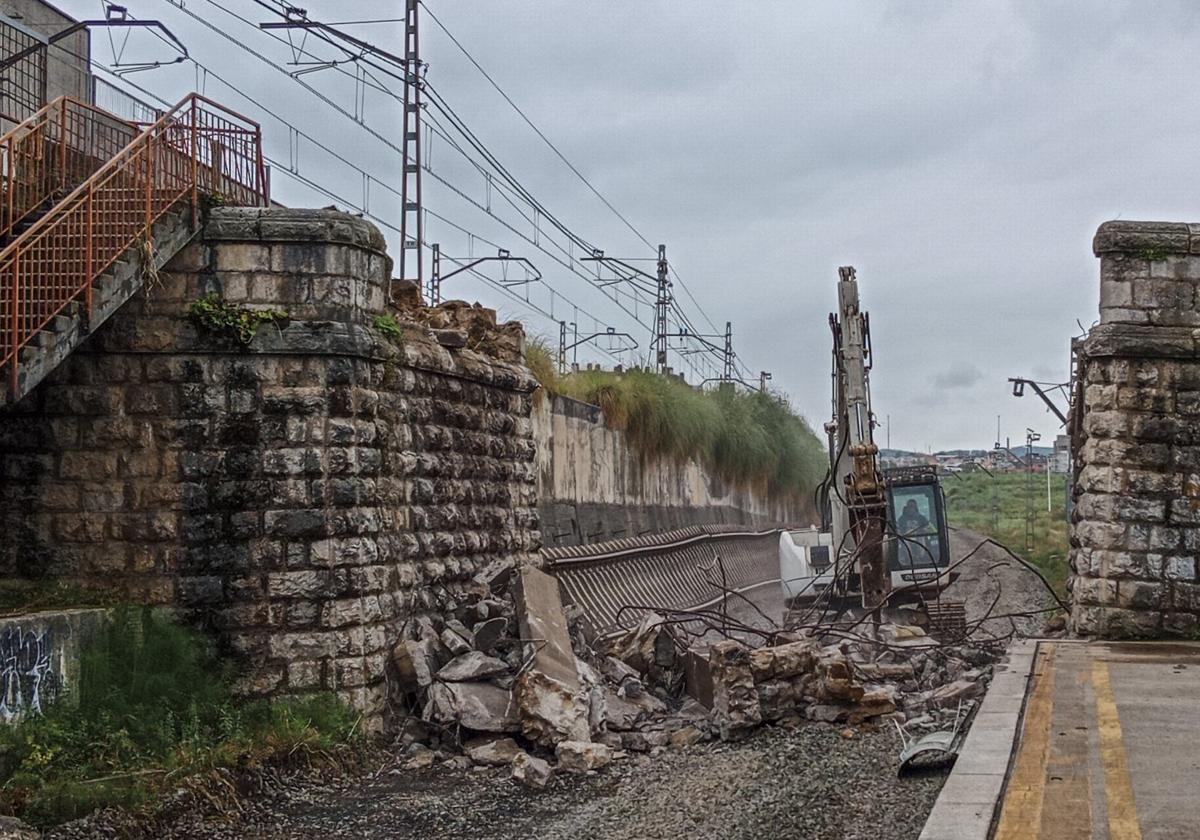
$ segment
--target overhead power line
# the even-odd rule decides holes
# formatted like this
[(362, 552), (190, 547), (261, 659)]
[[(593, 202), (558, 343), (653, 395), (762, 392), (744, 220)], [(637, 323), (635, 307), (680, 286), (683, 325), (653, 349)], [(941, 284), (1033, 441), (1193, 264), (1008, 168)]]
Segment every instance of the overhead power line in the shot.
[[(461, 189), (433, 171), (430, 166), (425, 169), (443, 186), (462, 199), (467, 201), (528, 243), (551, 256), (556, 262), (596, 287), (598, 278), (592, 278), (580, 271), (569, 248), (565, 248), (549, 236), (539, 237), (559, 251), (563, 258), (553, 254), (538, 241), (537, 230), (539, 218), (544, 220), (582, 250), (592, 249), (591, 242), (576, 233), (549, 211), (547, 207), (529, 192), (486, 146), (445, 100), (434, 86), (428, 85), (427, 90), (432, 105), (449, 124), (455, 132), (462, 136), (468, 145), (483, 161), (486, 166), (496, 173), (496, 184), (499, 188), (498, 193), (511, 208), (525, 221), (533, 225), (535, 234), (532, 239), (527, 235), (468, 195)], [(206, 19), (199, 16), (184, 6), (181, 0), (167, 0), (175, 7), (212, 30), (291, 78), (342, 116), (352, 121), (397, 153), (403, 154), (402, 150), (381, 133), (366, 124), (365, 118), (351, 113), (329, 97), (272, 60)], [(604, 290), (608, 298), (615, 303), (629, 316), (646, 327), (637, 313), (621, 302), (621, 297), (628, 297), (630, 301), (645, 307), (648, 315), (652, 301), (648, 296), (649, 289), (632, 284), (626, 284), (629, 288), (611, 287)], [(355, 79), (356, 84), (366, 85), (385, 94), (394, 99), (399, 99), (372, 75), (372, 71), (364, 69), (360, 76), (357, 70), (353, 75), (334, 62), (327, 65), (336, 72)], [(479, 171), (486, 172), (467, 150), (450, 136), (450, 132), (434, 118), (431, 129), (453, 149)], [(345, 47), (333, 43), (335, 47), (364, 65), (369, 65), (373, 70), (404, 81), (404, 67), (399, 75), (373, 62), (348, 54)], [(676, 305), (672, 309), (671, 315), (683, 331), (698, 332), (687, 313)], [(213, 0), (205, 0), (213, 7), (239, 20), (248, 26), (255, 26), (252, 22)], [(595, 189), (538, 129), (538, 134), (545, 140), (572, 170), (594, 191)], [(506, 189), (512, 189), (517, 198), (528, 205), (532, 211), (532, 219), (513, 202), (513, 198), (507, 194)], [(208, 68), (196, 62), (198, 68), (220, 81), (232, 90), (241, 93), (240, 89), (232, 85)], [(396, 192), (387, 183), (370, 175), (376, 183), (380, 183), (391, 192)], [(309, 58), (320, 58), (302, 47), (298, 51)], [(336, 156), (349, 166), (347, 161), (327, 147), (323, 147), (325, 151)], [(536, 126), (517, 108), (518, 112), (537, 131)], [(600, 196), (613, 212), (620, 216), (607, 200)], [(706, 313), (696, 304), (703, 317), (711, 323)], [(435, 218), (450, 223), (444, 216), (433, 214)], [(256, 0), (259, 7), (270, 8), (266, 3)], [(512, 106), (516, 108), (510, 97), (500, 90)], [(320, 146), (311, 136), (304, 135), (311, 142)], [(695, 303), (690, 291), (684, 286), (684, 290)], [(499, 87), (489, 76), (489, 80), (499, 91)], [(274, 118), (285, 123), (278, 115), (273, 114)], [(434, 20), (440, 27), (444, 28), (439, 20)], [(468, 55), (477, 67), (478, 62)], [(476, 236), (466, 230), (469, 237)], [(302, 133), (293, 127), (298, 136)], [(322, 38), (327, 42), (333, 42), (328, 38)], [(460, 42), (458, 47), (465, 52)], [(450, 224), (457, 229), (466, 229)], [(712, 362), (701, 362), (710, 366)], [(622, 215), (622, 221), (629, 222)], [(551, 286), (551, 293), (557, 293)], [(639, 239), (646, 240), (638, 233)], [(689, 360), (689, 367), (694, 366)]]

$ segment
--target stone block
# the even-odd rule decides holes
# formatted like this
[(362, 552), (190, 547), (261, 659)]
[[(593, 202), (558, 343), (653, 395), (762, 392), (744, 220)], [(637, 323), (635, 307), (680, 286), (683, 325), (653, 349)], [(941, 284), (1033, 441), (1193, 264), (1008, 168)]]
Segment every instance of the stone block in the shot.
[(733, 740), (743, 737), (760, 724), (762, 720), (758, 694), (755, 687), (751, 665), (749, 648), (739, 642), (732, 640), (725, 640), (711, 645), (709, 662), (712, 675), (714, 700), (713, 707), (722, 740)]
[(1117, 606), (1127, 610), (1154, 610), (1162, 606), (1168, 595), (1168, 589), (1161, 583), (1130, 580), (1122, 580), (1117, 585)]

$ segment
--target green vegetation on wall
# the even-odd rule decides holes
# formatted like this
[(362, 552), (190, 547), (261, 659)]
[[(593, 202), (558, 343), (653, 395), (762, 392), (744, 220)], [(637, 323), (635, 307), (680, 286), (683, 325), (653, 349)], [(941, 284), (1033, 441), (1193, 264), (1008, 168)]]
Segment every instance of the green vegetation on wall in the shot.
[[(942, 477), (942, 483), (946, 498), (949, 524), (982, 533), (1002, 543), (1041, 569), (1060, 594), (1064, 594), (1067, 571), (1068, 529), (1065, 513), (1066, 476), (1051, 474), (1050, 479), (1050, 511), (1047, 510), (1047, 483), (1045, 475), (1021, 473), (996, 473), (991, 476), (981, 470)], [(1033, 549), (1025, 552), (1026, 516), (1030, 511), (1033, 516)]]
[(75, 818), (101, 806), (116, 805), (135, 808), (151, 804), (156, 793), (202, 782), (218, 767), (248, 768), (264, 762), (293, 761), (324, 757), (331, 748), (354, 739), (357, 718), (331, 694), (282, 701), (240, 701), (231, 696), (231, 666), (219, 659), (209, 639), (148, 608), (123, 607), (115, 611), (107, 627), (82, 654), (78, 706), (56, 703), (46, 714), (0, 730), (0, 810), (43, 825)]
[(624, 431), (633, 449), (646, 458), (694, 459), (705, 465), (712, 473), (736, 485), (754, 487), (778, 496), (807, 497), (828, 468), (823, 447), (804, 419), (777, 395), (727, 390), (700, 391), (675, 378), (635, 369), (621, 373), (595, 370), (558, 375), (546, 345), (531, 341), (527, 351), (527, 364), (546, 390), (599, 406), (611, 427)]

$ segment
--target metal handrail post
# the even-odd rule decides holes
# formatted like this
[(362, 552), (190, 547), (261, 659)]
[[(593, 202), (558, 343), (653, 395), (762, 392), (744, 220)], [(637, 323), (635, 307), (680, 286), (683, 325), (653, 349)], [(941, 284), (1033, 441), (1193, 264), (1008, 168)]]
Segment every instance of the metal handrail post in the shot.
[(60, 188), (65, 189), (67, 181), (66, 170), (66, 160), (67, 156), (66, 149), (67, 119), (67, 100), (65, 97), (61, 100), (59, 134), (59, 145), (60, 153), (59, 157), (60, 181)]
[(19, 320), (18, 316), (20, 299), (19, 290), (20, 268), (20, 248), (14, 252), (12, 275), (12, 303), (10, 336), (11, 352), (10, 358), (11, 392), (16, 395), (18, 386), (18, 350), (20, 343), (18, 334)]
[(196, 100), (192, 99), (192, 115), (190, 123), (190, 166), (192, 217), (192, 226), (194, 231), (199, 229), (200, 222), (199, 213), (199, 193), (198, 132), (198, 121), (196, 117)]
[(87, 197), (85, 248), (86, 246), (85, 263), (85, 293), (88, 328), (91, 326), (93, 314), (93, 261), (94, 243), (93, 239), (94, 227), (94, 188), (89, 186)]
[(257, 163), (256, 168), (257, 189), (262, 201), (262, 206), (268, 208), (270, 204), (268, 188), (266, 182), (266, 177), (263, 152), (262, 135), (261, 126), (255, 123), (255, 143)]

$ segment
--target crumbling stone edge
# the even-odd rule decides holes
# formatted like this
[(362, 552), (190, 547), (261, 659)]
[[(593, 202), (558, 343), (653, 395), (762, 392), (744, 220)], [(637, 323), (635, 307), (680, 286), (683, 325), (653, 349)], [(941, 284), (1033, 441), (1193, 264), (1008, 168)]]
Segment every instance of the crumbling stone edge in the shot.
[(996, 665), (992, 680), (976, 715), (950, 775), (946, 780), (918, 840), (988, 840), (998, 811), (1015, 745), (1020, 732), (1029, 683), (1037, 657), (1038, 640), (1020, 640), (1010, 645), (1004, 660)]

